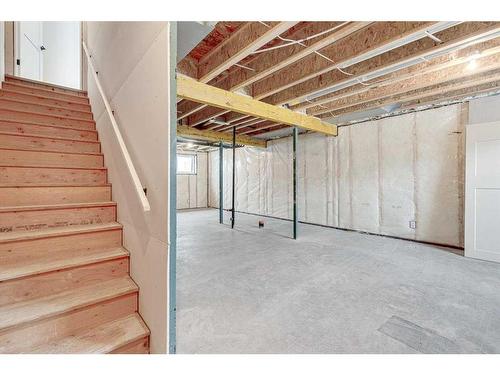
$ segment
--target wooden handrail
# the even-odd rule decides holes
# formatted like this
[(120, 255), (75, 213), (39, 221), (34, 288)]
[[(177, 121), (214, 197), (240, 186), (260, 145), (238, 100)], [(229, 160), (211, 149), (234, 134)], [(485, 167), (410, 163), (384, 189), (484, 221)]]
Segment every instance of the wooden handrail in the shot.
[(131, 158), (124, 141), (110, 105), (107, 99), (100, 82), (95, 68), (93, 64), (86, 43), (82, 42), (84, 51), (87, 58), (88, 66), (93, 76), (111, 122), (113, 130), (126, 163), (127, 167), (134, 184), (136, 192), (139, 198), (145, 212), (150, 211), (150, 205), (145, 193), (142, 185)]

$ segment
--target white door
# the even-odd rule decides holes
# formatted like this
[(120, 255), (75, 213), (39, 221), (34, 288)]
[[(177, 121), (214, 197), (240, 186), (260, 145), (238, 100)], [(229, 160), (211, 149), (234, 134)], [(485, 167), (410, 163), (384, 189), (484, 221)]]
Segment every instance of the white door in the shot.
[(486, 260), (500, 262), (500, 121), (491, 123), (477, 124), (467, 126), (466, 141), (466, 181), (465, 214), (465, 256)]
[(17, 27), (16, 34), (17, 32), (18, 54), (18, 75), (24, 78), (36, 80), (43, 80), (43, 34), (42, 22), (16, 22)]
[(80, 65), (81, 61), (80, 22), (72, 21), (52, 21), (48, 22), (43, 22), (43, 45), (46, 48), (43, 53), (43, 81), (73, 88), (80, 88), (80, 76), (81, 78)]

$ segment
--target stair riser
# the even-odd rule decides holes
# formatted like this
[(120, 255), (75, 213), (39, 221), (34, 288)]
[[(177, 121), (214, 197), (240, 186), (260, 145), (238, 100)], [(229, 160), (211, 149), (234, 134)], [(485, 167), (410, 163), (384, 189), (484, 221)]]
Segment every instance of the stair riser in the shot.
[(82, 130), (60, 127), (55, 127), (47, 125), (41, 125), (27, 124), (5, 121), (0, 121), (0, 132), (5, 132), (37, 135), (51, 137), (60, 137), (69, 138), (77, 140), (83, 140), (98, 141), (98, 135), (96, 131)]
[(100, 143), (83, 141), (47, 138), (24, 135), (4, 134), (0, 134), (0, 148), (26, 149), (35, 150), (58, 151), (89, 153), (100, 153)]
[(14, 187), (4, 188), (0, 187), (0, 205), (4, 207), (22, 205), (42, 205), (53, 204), (76, 203), (87, 203), (111, 200), (111, 186), (81, 187), (76, 187)]
[(67, 88), (59, 87), (48, 83), (40, 82), (35, 82), (16, 77), (5, 76), (5, 82), (11, 82), (23, 85), (25, 86), (37, 88), (65, 94), (78, 97), (85, 97), (86, 95), (85, 93), (78, 90), (74, 90)]
[(92, 113), (88, 112), (74, 111), (55, 107), (51, 107), (35, 104), (13, 101), (0, 98), (0, 108), (5, 109), (9, 109), (32, 113), (45, 114), (49, 115), (66, 117), (77, 118), (92, 120)]
[(149, 337), (145, 337), (145, 338), (140, 339), (133, 342), (110, 352), (109, 354), (149, 354)]
[(74, 333), (78, 330), (89, 328), (129, 315), (137, 310), (137, 293), (131, 293), (131, 294), (87, 307), (83, 309), (60, 315), (56, 317), (37, 322), (20, 328), (7, 331), (0, 335), (0, 353), (21, 353), (33, 350), (37, 346), (44, 344), (51, 341)]
[(10, 186), (14, 185), (21, 186), (29, 186), (48, 185), (52, 184), (59, 185), (101, 185), (107, 183), (107, 175), (106, 170), (63, 169), (51, 168), (35, 168), (13, 167), (0, 167), (0, 186)]
[(105, 231), (94, 232), (42, 238), (3, 243), (0, 243), (0, 257), (5, 257), (6, 261), (11, 257), (15, 256), (18, 259), (24, 259), (24, 257), (32, 258), (32, 252), (35, 251), (39, 252), (48, 251), (83, 250), (103, 248), (113, 248), (121, 246), (122, 234), (122, 229), (117, 229)]
[(98, 155), (70, 154), (54, 152), (45, 152), (13, 150), (4, 149), (0, 151), (0, 165), (25, 166), (40, 166), (63, 167), (71, 167), (96, 168), (103, 167), (103, 155)]
[(75, 208), (67, 209), (59, 209), (13, 212), (0, 212), (0, 232), (10, 232), (29, 231), (74, 225), (95, 224), (108, 223), (116, 221), (116, 206), (108, 206), (104, 207)]
[(129, 274), (129, 260), (127, 256), (123, 258), (116, 259), (63, 270), (55, 271), (8, 281), (0, 283), (0, 306), (46, 296), (64, 291), (84, 285), (87, 283), (99, 281), (103, 282), (114, 278), (123, 277)]
[(50, 125), (63, 126), (75, 129), (91, 130), (95, 130), (95, 124), (93, 121), (64, 118), (47, 115), (38, 114), (34, 113), (20, 112), (11, 110), (3, 109), (3, 107), (0, 111), (0, 120), (6, 120), (22, 122), (45, 124)]
[(59, 100), (41, 96), (35, 96), (28, 94), (20, 92), (9, 91), (5, 90), (0, 90), (0, 98), (5, 98), (23, 101), (28, 103), (44, 105), (60, 107), (70, 110), (83, 111), (91, 112), (91, 108), (89, 104), (82, 104), (70, 101)]

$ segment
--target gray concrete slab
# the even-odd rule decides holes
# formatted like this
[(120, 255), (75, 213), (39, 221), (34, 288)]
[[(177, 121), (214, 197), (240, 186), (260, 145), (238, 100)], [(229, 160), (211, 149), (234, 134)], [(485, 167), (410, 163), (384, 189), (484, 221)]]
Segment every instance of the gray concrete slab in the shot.
[[(500, 264), (470, 259), (432, 246), (413, 242), (301, 224), (299, 228), (299, 240), (290, 240), (292, 226), (290, 222), (237, 213), (236, 229), (218, 223), (218, 211), (210, 209), (182, 212), (178, 216), (178, 284), (177, 348), (179, 353), (500, 353)], [(263, 229), (258, 228), (258, 220), (266, 221)]]

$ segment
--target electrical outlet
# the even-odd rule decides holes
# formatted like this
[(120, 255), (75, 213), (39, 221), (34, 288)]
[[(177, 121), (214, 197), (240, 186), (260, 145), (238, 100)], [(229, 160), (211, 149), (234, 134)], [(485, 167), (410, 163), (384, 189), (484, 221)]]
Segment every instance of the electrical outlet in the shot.
[(409, 222), (409, 228), (412, 229), (416, 229), (416, 221), (412, 220), (410, 221)]

